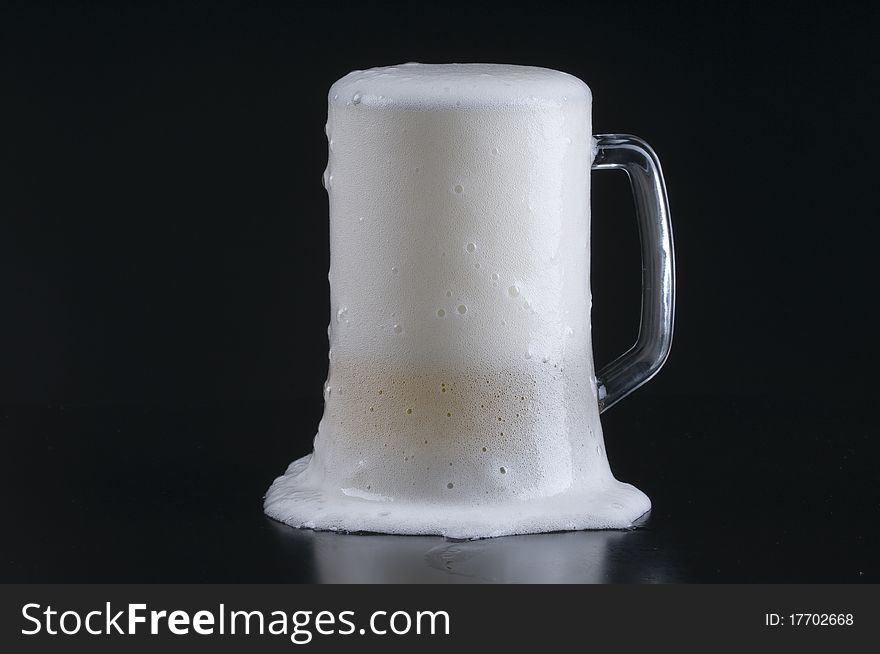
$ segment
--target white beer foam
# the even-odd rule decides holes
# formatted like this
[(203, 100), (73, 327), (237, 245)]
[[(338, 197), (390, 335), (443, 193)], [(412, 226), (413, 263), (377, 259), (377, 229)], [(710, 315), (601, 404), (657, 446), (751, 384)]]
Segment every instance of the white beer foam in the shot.
[(522, 534), (591, 529), (612, 529), (629, 528), (651, 508), (648, 497), (632, 485), (616, 481), (556, 496), (526, 501), (510, 501), (498, 504), (438, 503), (424, 504), (412, 502), (373, 502), (338, 496), (314, 489), (302, 483), (302, 477), (310, 462), (312, 454), (292, 463), (284, 476), (278, 478), (270, 489), (265, 506), (266, 513), (272, 518), (298, 528), (348, 532), (374, 532), (407, 535), (440, 535), (450, 538), (468, 539), (487, 538)]
[(324, 411), (313, 455), (294, 463), (270, 488), (265, 505), (268, 515), (292, 525), (325, 529), (477, 537), (566, 529), (627, 527), (651, 506), (645, 494), (615, 480), (607, 463), (599, 418), (590, 339), (589, 244), (589, 171), (592, 158), (591, 97), (586, 84), (567, 74), (538, 68), (482, 64), (404, 65), (349, 74), (331, 87), (327, 131), (330, 153), (324, 178), (330, 201), (331, 285), (330, 360)]
[(328, 96), (331, 104), (362, 104), (366, 106), (390, 106), (429, 110), (441, 108), (480, 108), (505, 106), (556, 107), (568, 102), (591, 102), (590, 88), (578, 78), (563, 72), (539, 67), (491, 64), (429, 64), (407, 63), (399, 65), (352, 72), (337, 81), (331, 88)]

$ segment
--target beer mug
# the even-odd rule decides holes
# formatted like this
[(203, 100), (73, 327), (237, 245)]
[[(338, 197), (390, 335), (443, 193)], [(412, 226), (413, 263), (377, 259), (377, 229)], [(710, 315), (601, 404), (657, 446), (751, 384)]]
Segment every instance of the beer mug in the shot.
[[(479, 64), (406, 64), (350, 73), (330, 87), (327, 128), (329, 155), (323, 182), (329, 195), (331, 307), (329, 373), (324, 389), (325, 406), (312, 453), (292, 463), (267, 491), (264, 507), (268, 516), (296, 527), (472, 538), (550, 531), (628, 527), (651, 508), (645, 493), (614, 478), (607, 459), (599, 415), (654, 376), (668, 356), (673, 331), (674, 269), (671, 223), (659, 160), (645, 141), (624, 134), (591, 135), (591, 91), (581, 80), (562, 72), (535, 67)], [(590, 170), (622, 169), (631, 181), (639, 225), (643, 267), (641, 321), (636, 344), (595, 375), (590, 330)]]

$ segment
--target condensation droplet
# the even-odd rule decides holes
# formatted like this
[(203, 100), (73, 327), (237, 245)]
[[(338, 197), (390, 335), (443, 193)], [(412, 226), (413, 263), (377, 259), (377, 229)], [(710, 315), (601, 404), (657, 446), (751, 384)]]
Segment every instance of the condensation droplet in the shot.
[(518, 297), (520, 292), (517, 286), (513, 285), (508, 288), (508, 293), (510, 297), (514, 298)]
[(459, 314), (463, 315), (468, 311), (467, 306), (462, 304), (457, 307), (457, 310)]
[(442, 318), (444, 318), (446, 314), (445, 310), (441, 308), (437, 310), (437, 317)]
[(391, 267), (393, 268), (391, 270), (393, 274), (397, 274), (399, 271), (400, 270), (396, 267)]
[(354, 93), (352, 97), (352, 104), (358, 105), (361, 101), (361, 97), (360, 93)]
[(447, 290), (446, 292), (446, 296), (447, 298), (451, 298), (452, 296), (452, 292), (451, 290)]
[(448, 490), (449, 489), (452, 489), (454, 486), (455, 485), (451, 482), (450, 481), (447, 485)]
[(470, 253), (471, 253), (475, 252), (476, 248), (476, 247), (475, 243), (468, 243), (466, 246), (466, 250)]
[(497, 273), (493, 273), (490, 278), (494, 281), (498, 281), (499, 280), (499, 276)]
[(393, 326), (393, 330), (395, 334), (399, 334), (403, 332), (403, 328), (400, 324), (396, 324)]
[(463, 186), (459, 184), (457, 184), (453, 187), (453, 191), (457, 194), (461, 194), (463, 191)]

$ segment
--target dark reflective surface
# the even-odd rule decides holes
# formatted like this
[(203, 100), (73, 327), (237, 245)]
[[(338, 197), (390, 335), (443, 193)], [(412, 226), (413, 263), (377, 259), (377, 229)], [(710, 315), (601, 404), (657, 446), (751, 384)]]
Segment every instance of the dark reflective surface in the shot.
[(880, 508), (873, 431), (861, 409), (791, 399), (772, 403), (743, 398), (654, 398), (636, 395), (603, 416), (608, 453), (616, 476), (646, 490), (655, 506), (643, 526), (635, 530), (545, 534), (462, 542), (433, 537), (337, 534), (295, 530), (265, 518), (260, 500), (271, 480), (308, 447), (321, 404), (286, 405), (257, 403), (181, 408), (20, 408), (1, 411), (0, 506), (4, 528), (0, 544), (0, 581), (189, 582), (410, 582), (465, 583), (496, 582), (846, 582), (879, 581), (877, 557)]
[(636, 531), (590, 531), (527, 535), (483, 540), (456, 541), (433, 537), (327, 533), (293, 529), (274, 523), (280, 552), (297, 550), (310, 553), (312, 581), (323, 583), (598, 583), (631, 582), (659, 583), (682, 581), (689, 577), (674, 554), (649, 547), (650, 535)]

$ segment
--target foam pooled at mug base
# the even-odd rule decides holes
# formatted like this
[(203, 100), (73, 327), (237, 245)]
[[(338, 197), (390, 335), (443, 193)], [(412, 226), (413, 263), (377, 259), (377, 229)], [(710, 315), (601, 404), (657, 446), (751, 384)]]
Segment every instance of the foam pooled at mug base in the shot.
[(596, 529), (629, 529), (651, 508), (650, 499), (634, 486), (616, 480), (597, 488), (524, 501), (514, 501), (495, 505), (423, 504), (393, 501), (376, 501), (331, 494), (309, 486), (303, 477), (312, 455), (308, 455), (291, 463), (284, 475), (276, 479), (265, 497), (264, 510), (268, 516), (292, 527), (343, 532), (371, 532), (405, 535), (435, 535), (459, 539), (491, 538), (523, 534)]

